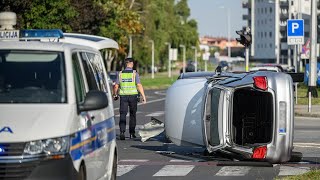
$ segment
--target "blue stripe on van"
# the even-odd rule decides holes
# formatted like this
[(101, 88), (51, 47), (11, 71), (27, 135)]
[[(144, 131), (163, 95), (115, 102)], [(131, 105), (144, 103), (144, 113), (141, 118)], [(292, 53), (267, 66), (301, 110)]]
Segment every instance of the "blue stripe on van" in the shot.
[(81, 158), (81, 156), (86, 155), (94, 151), (95, 150), (100, 148), (111, 141), (115, 139), (116, 135), (115, 130), (115, 122), (113, 117), (112, 117), (92, 126), (89, 128), (80, 131), (75, 133), (73, 138), (71, 138), (70, 154), (73, 160), (77, 160)]

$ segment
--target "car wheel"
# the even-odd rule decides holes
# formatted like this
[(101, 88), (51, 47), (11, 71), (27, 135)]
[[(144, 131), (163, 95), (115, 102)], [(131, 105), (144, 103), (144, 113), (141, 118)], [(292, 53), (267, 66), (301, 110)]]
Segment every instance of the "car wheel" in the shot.
[(112, 169), (112, 171), (111, 180), (116, 180), (117, 172), (117, 155), (115, 152), (114, 157)]
[(80, 164), (82, 165), (80, 166), (78, 175), (77, 180), (86, 180), (86, 172), (84, 164)]

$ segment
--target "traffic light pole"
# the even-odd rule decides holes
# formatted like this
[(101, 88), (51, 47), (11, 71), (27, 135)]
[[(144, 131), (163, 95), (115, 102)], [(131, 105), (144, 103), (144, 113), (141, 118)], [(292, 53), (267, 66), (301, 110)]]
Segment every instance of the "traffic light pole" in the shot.
[(246, 62), (244, 63), (246, 63), (246, 67), (245, 68), (246, 72), (249, 72), (249, 46), (246, 46), (245, 51), (245, 58)]

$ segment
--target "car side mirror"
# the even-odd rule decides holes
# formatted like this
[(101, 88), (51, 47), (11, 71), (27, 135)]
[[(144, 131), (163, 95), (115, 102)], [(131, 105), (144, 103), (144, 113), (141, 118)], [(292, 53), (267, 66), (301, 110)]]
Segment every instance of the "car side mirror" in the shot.
[(104, 108), (108, 106), (108, 98), (105, 92), (101, 91), (97, 91), (96, 90), (92, 91), (89, 91), (86, 95), (84, 102), (80, 105), (79, 106), (79, 110), (80, 112), (85, 111), (96, 110)]

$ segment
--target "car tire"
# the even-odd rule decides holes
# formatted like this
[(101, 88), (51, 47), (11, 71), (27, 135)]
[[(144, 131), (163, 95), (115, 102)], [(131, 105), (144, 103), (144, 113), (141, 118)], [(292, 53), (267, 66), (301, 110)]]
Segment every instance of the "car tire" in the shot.
[(111, 180), (116, 180), (117, 176), (117, 155), (115, 152), (114, 157), (112, 169)]
[(78, 172), (77, 180), (86, 180), (86, 170), (84, 164), (81, 164), (80, 168), (79, 169), (79, 174)]

